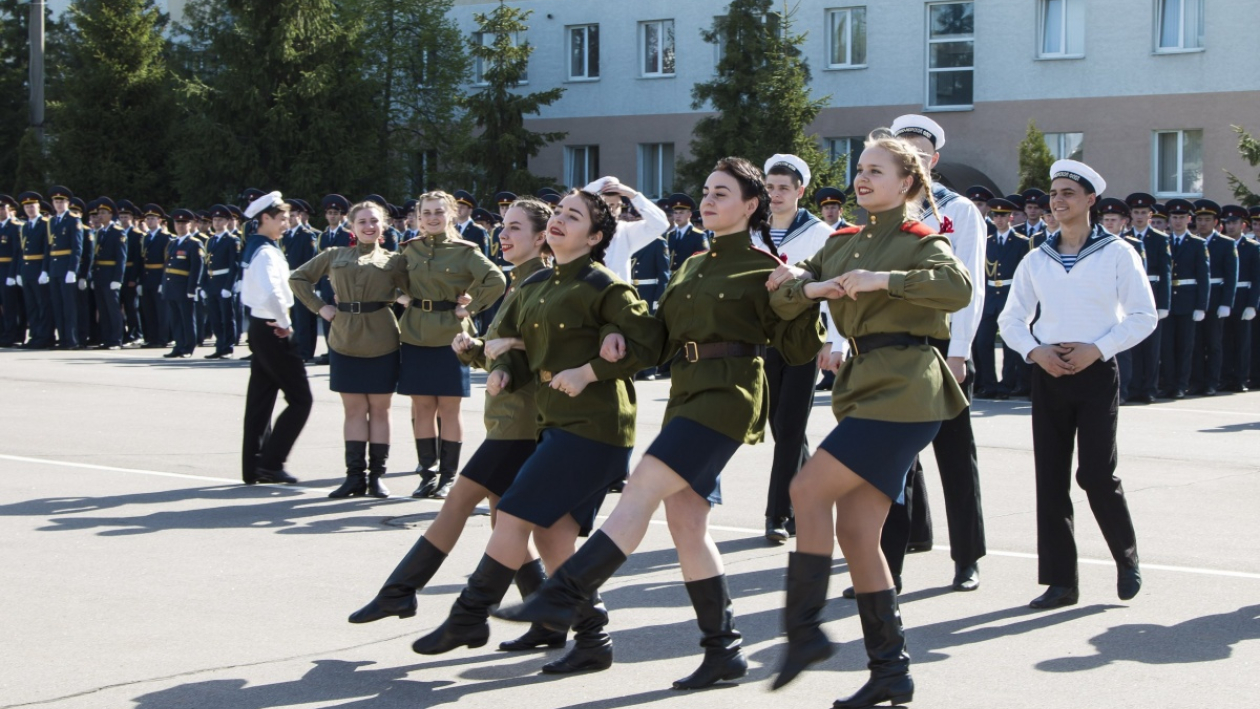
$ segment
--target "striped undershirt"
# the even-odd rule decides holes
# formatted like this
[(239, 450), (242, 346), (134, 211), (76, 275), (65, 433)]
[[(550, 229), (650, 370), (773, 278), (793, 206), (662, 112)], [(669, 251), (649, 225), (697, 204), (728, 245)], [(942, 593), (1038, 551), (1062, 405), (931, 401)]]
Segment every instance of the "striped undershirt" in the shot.
[(1060, 254), (1060, 260), (1066, 272), (1070, 272), (1077, 260), (1078, 256), (1077, 254), (1069, 255)]
[(781, 246), (783, 240), (787, 233), (787, 229), (772, 229), (770, 231), (771, 238), (776, 247)]

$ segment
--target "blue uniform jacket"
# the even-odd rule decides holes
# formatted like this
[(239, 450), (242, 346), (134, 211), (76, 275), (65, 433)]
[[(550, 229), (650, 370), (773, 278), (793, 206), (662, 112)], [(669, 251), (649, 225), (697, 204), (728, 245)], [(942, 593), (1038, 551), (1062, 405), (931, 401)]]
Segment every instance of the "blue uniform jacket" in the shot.
[(301, 226), (291, 232), (281, 240), (281, 248), (291, 271), (295, 271), (318, 254), (317, 242), (319, 234), (312, 228), (305, 226)]
[[(27, 279), (38, 278), (39, 273), (47, 270), (46, 253), (51, 233), (47, 218), (41, 218), (25, 222), (20, 229), (20, 248), (22, 256), (21, 273), (25, 283)], [(36, 284), (32, 279), (30, 286)]]
[(201, 279), (204, 257), (202, 243), (190, 235), (180, 241), (179, 237), (173, 237), (168, 244), (166, 250), (166, 265), (162, 285), (162, 299), (168, 301), (177, 301), (178, 299), (196, 295)]
[(143, 280), (144, 263), (143, 258), (143, 243), (145, 235), (144, 231), (133, 226), (125, 231), (127, 242), (127, 259), (124, 277), (126, 283), (140, 284)]
[(1206, 240), (1207, 244), (1211, 285), (1208, 308), (1213, 316), (1220, 305), (1232, 306), (1236, 295), (1238, 276), (1238, 254), (1235, 241), (1215, 231)]
[(156, 295), (158, 287), (162, 286), (166, 264), (166, 250), (173, 236), (161, 228), (157, 232), (146, 233), (143, 238), (139, 265), (144, 269), (141, 284), (151, 295)]
[(1157, 310), (1169, 310), (1171, 299), (1172, 264), (1169, 235), (1149, 227), (1140, 238), (1144, 246), (1146, 268)]
[(1170, 236), (1172, 261), (1172, 286), (1169, 313), (1177, 315), (1191, 314), (1195, 310), (1207, 310), (1209, 302), (1209, 268), (1207, 247), (1204, 239), (1187, 233), (1178, 247), (1175, 236)]
[(997, 235), (987, 237), (985, 260), (985, 293), (983, 315), (998, 315), (1006, 304), (1015, 272), (1021, 261), (1029, 252), (1029, 238), (1012, 229), (1007, 235), (1004, 244), (1000, 244)]
[(476, 244), (483, 254), (489, 256), (488, 240), (488, 236), (484, 230), (473, 221), (461, 232), (461, 238)]
[(108, 226), (99, 230), (96, 235), (94, 254), (93, 280), (98, 283), (122, 283), (127, 269), (128, 239), (127, 233), (114, 222)]
[(66, 274), (72, 271), (79, 277), (86, 277), (86, 273), (81, 271), (84, 247), (84, 231), (79, 219), (66, 212), (59, 216), (51, 216), (48, 221), (50, 235), (44, 252), (47, 262), (46, 268), (53, 283), (63, 282)]
[(17, 277), (20, 273), (21, 257), (21, 230), (22, 222), (12, 218), (0, 225), (0, 280)]
[(1241, 313), (1242, 309), (1247, 307), (1260, 308), (1260, 242), (1244, 237), (1237, 242), (1238, 262), (1238, 281), (1232, 316), (1237, 318)]
[(671, 227), (664, 235), (668, 245), (668, 252), (671, 272), (678, 270), (686, 259), (697, 253), (709, 250), (710, 246), (706, 233), (690, 223), (681, 234), (677, 228)]
[(222, 290), (232, 291), (235, 283), (239, 280), (239, 274), (241, 258), (241, 241), (229, 233), (213, 234), (206, 243), (203, 288), (210, 297), (219, 297)]
[(633, 254), (631, 262), (631, 283), (636, 289), (640, 297), (648, 304), (650, 310), (653, 314), (671, 276), (669, 247), (666, 241), (658, 238)]

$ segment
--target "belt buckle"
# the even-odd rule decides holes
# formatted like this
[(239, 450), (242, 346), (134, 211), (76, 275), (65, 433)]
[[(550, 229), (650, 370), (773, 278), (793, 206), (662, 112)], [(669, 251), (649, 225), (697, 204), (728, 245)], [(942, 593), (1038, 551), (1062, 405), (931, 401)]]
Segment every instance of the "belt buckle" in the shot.
[(851, 351), (851, 357), (856, 357), (861, 354), (857, 346), (856, 339), (853, 337), (849, 337), (847, 338)]
[(421, 305), (421, 312), (433, 312), (433, 301), (431, 300), (423, 299), (420, 301)]
[(545, 370), (540, 370), (539, 375), (540, 381), (545, 384), (551, 382), (553, 378), (553, 373), (549, 371)]
[(1004, 284), (1004, 281), (1000, 280), (995, 280), (995, 287), (998, 288), (1002, 288)]
[(352, 302), (348, 304), (351, 307), (350, 312), (353, 314), (361, 314), (361, 302)]
[(696, 363), (700, 359), (698, 347), (698, 343), (692, 341), (684, 342), (684, 355), (686, 360), (690, 363)]

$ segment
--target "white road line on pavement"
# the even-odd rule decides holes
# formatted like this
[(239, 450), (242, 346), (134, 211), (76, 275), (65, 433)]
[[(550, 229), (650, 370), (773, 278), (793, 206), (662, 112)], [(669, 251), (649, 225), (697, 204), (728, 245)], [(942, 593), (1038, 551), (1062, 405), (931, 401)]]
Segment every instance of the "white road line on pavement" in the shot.
[[(113, 472), (118, 472), (229, 484), (235, 484), (235, 480), (162, 471), (143, 470), (74, 462), (0, 454), (0, 460), (30, 463)], [(1224, 577), (1251, 579), (1260, 579), (1260, 573), (1254, 573), (1194, 567), (1189, 567), (1143, 563), (1143, 569)], [(720, 525), (710, 525), (710, 530), (755, 535), (764, 534), (764, 530)], [(1036, 554), (1021, 552), (988, 550), (987, 555), (1013, 558), (1036, 559)], [(324, 489), (285, 484), (281, 489), (318, 493), (327, 493)], [(1083, 564), (1109, 566), (1114, 565), (1114, 561), (1082, 558), (1077, 560)], [(652, 525), (664, 526), (668, 523), (663, 520), (651, 520)], [(950, 547), (943, 545), (934, 545), (933, 549), (947, 551)], [(601, 514), (600, 520), (608, 518)], [(403, 497), (396, 501), (404, 501)]]

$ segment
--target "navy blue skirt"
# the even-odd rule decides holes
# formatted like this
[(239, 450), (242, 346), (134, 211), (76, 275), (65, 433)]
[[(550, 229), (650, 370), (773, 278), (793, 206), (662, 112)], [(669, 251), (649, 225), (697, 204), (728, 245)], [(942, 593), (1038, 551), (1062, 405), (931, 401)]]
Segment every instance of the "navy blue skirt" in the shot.
[(469, 397), (471, 392), (470, 367), (461, 363), (451, 346), (431, 347), (416, 346), (403, 343), (401, 347), (401, 370), (396, 392), (403, 395)]
[(620, 447), (591, 440), (557, 428), (549, 428), (542, 431), (536, 451), (525, 463), (498, 505), (499, 510), (544, 528), (549, 528), (568, 513), (579, 523), (581, 536), (587, 536), (594, 527), (595, 518), (610, 487), (627, 476), (632, 447)]
[(668, 422), (646, 452), (664, 463), (687, 482), (696, 493), (713, 504), (721, 504), (721, 472), (740, 446), (740, 442), (690, 419), (677, 417)]
[(399, 352), (395, 351), (378, 357), (357, 357), (346, 355), (330, 350), (330, 388), (333, 392), (359, 394), (393, 394), (399, 378)]
[(517, 477), (520, 470), (524, 464), (536, 450), (537, 444), (532, 440), (495, 440), (487, 439), (481, 444), (467, 463), (461, 473), (463, 477), (484, 487), (495, 496), (502, 497)]
[(918, 454), (932, 442), (941, 426), (940, 421), (905, 423), (850, 418), (841, 420), (819, 447), (898, 504), (904, 504), (904, 493), (907, 475)]

